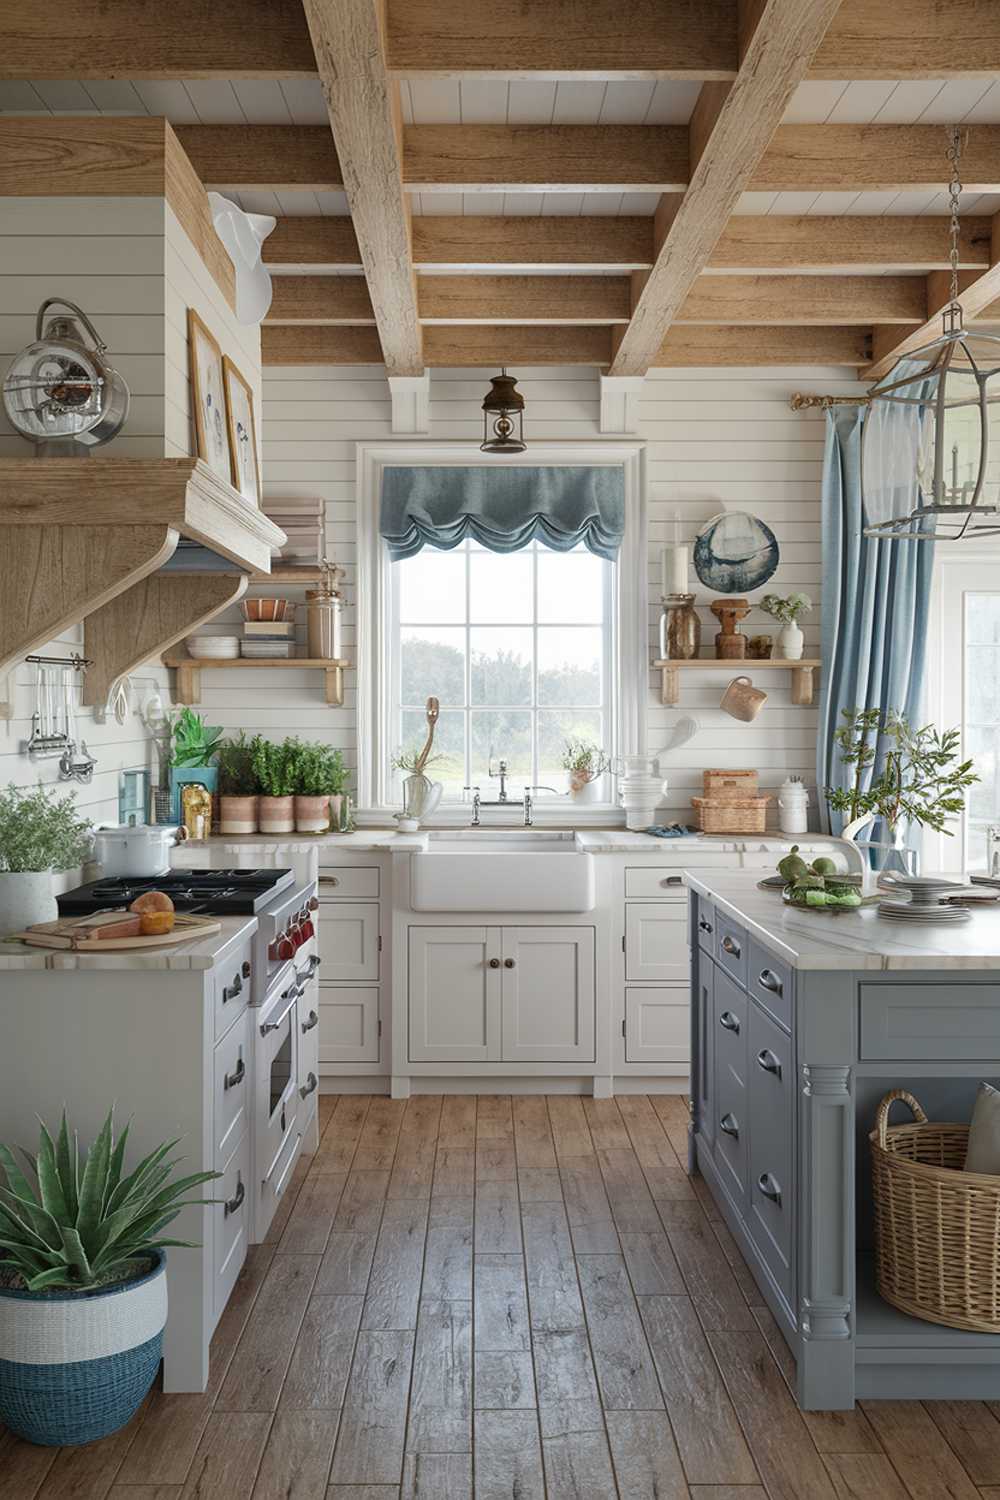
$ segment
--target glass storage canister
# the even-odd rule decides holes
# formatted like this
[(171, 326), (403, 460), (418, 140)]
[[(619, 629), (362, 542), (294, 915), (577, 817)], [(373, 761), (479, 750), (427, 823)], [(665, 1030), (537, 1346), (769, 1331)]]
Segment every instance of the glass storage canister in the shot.
[(341, 655), (341, 599), (339, 594), (325, 589), (306, 591), (307, 613), (307, 655), (313, 659), (339, 659)]

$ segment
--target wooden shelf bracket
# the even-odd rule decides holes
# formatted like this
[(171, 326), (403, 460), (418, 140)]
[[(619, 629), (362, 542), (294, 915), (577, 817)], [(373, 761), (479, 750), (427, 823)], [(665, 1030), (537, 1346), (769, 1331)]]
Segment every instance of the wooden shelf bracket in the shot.
[(725, 660), (711, 659), (655, 660), (652, 666), (661, 673), (661, 702), (666, 706), (676, 706), (680, 698), (680, 679), (682, 671), (695, 670), (714, 672), (728, 672), (733, 676), (744, 675), (751, 676), (759, 672), (779, 670), (788, 671), (791, 677), (791, 703), (797, 706), (809, 706), (814, 702), (815, 674), (821, 664), (818, 659), (804, 659), (799, 661), (780, 659), (737, 659)]

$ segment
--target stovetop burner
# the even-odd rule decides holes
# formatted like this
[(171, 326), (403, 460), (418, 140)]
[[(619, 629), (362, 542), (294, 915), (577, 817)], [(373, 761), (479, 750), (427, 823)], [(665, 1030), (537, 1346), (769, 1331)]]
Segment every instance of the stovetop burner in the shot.
[(138, 896), (147, 891), (158, 890), (170, 895), (176, 909), (182, 911), (200, 910), (213, 915), (252, 914), (264, 907), (279, 891), (292, 884), (295, 873), (290, 869), (217, 870), (175, 871), (159, 876), (114, 877), (90, 883), (60, 895), (57, 900), (60, 915), (81, 915), (108, 908), (126, 907)]

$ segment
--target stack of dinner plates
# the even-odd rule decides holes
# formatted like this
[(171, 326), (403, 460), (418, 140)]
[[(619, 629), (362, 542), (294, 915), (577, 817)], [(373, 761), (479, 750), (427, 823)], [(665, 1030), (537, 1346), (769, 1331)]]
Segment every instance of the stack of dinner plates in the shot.
[(898, 890), (905, 899), (883, 898), (877, 908), (879, 916), (888, 920), (913, 924), (955, 925), (969, 921), (971, 913), (968, 907), (954, 903), (955, 898), (967, 893), (968, 888), (964, 884), (946, 881), (939, 877), (894, 876), (890, 879), (881, 881), (883, 889)]

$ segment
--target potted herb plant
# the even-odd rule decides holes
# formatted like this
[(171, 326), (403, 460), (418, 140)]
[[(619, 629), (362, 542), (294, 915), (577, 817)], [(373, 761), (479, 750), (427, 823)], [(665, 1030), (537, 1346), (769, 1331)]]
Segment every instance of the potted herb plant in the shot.
[(773, 594), (765, 595), (759, 605), (762, 611), (781, 623), (783, 627), (777, 638), (777, 657), (784, 660), (800, 660), (803, 654), (804, 634), (798, 623), (799, 616), (812, 610), (812, 602), (809, 596), (800, 592), (794, 592), (785, 597)]
[(339, 825), (340, 805), (347, 780), (347, 772), (341, 751), (322, 743), (308, 743), (301, 746), (298, 763), (295, 802), (295, 815), (296, 829), (300, 832), (327, 832), (333, 819)]
[(46, 789), (21, 790), (11, 783), (0, 795), (0, 937), (22, 931), (30, 925), (56, 919), (59, 914), (52, 888), (52, 871), (78, 867), (89, 856), (91, 833), (89, 822), (76, 816), (73, 793), (61, 798)]
[(187, 706), (179, 711), (172, 728), (173, 742), (171, 758), (171, 815), (175, 822), (181, 823), (181, 789), (185, 784), (197, 783), (203, 785), (209, 793), (215, 793), (217, 789), (218, 769), (213, 763), (224, 730), (219, 726), (208, 726), (202, 716)]
[(258, 787), (258, 819), (260, 831), (269, 834), (293, 832), (295, 828), (294, 797), (298, 784), (299, 766), (302, 747), (297, 738), (289, 738), (279, 744), (261, 738), (255, 741), (251, 756), (251, 763)]
[(610, 760), (599, 745), (582, 739), (567, 739), (564, 744), (561, 764), (567, 776), (568, 789), (571, 800), (578, 803), (599, 801), (601, 779), (610, 768)]
[(183, 1195), (220, 1174), (205, 1171), (170, 1180), (177, 1161), (167, 1159), (177, 1141), (162, 1144), (125, 1173), (128, 1126), (115, 1139), (112, 1110), (90, 1149), (81, 1155), (75, 1131), (71, 1136), (64, 1114), (56, 1141), (42, 1123), (37, 1157), (0, 1145), (0, 1160), (7, 1186), (0, 1188), (0, 1419), (14, 1434), (39, 1445), (74, 1445), (92, 1442), (118, 1430), (132, 1418), (152, 1384), (160, 1362), (167, 1303), (164, 1248), (188, 1243), (161, 1237), (164, 1229), (191, 1200)]
[(220, 831), (224, 834), (243, 834), (256, 832), (258, 812), (258, 783), (254, 768), (254, 752), (259, 736), (248, 741), (242, 730), (238, 737), (220, 742), (217, 755)]

